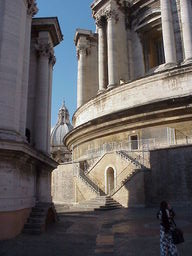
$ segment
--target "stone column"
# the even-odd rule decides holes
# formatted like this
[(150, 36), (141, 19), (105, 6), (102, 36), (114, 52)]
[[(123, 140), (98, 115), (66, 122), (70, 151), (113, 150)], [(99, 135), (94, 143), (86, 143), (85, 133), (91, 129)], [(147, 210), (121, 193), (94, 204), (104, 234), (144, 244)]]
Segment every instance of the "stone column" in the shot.
[(86, 59), (87, 49), (86, 51), (86, 46), (78, 46), (77, 50), (78, 60), (78, 73), (77, 90), (77, 108), (81, 106), (84, 102), (84, 91), (85, 81), (86, 65), (85, 61)]
[(25, 33), (25, 39), (24, 58), (23, 72), (22, 87), (22, 95), (20, 103), (20, 134), (21, 132), (22, 136), (25, 136), (26, 123), (27, 117), (27, 105), (28, 91), (29, 71), (30, 48), (31, 34), (31, 29), (32, 17), (36, 14), (38, 10), (36, 6), (36, 4), (34, 0), (26, 0), (27, 10), (26, 26)]
[[(36, 100), (35, 105), (36, 103), (35, 116), (35, 147), (39, 150), (45, 152), (43, 153), (48, 153), (48, 140), (47, 127), (49, 118), (48, 114), (49, 104), (48, 106), (49, 100), (49, 85), (50, 87), (49, 78), (49, 73), (50, 69), (49, 64), (50, 52), (52, 52), (52, 48), (49, 42), (46, 42), (39, 40), (37, 45), (36, 46), (37, 51), (39, 56), (38, 63), (37, 85), (36, 88)], [(43, 33), (47, 33), (45, 32), (40, 32), (40, 34)]]
[(176, 59), (176, 49), (174, 33), (173, 22), (171, 6), (171, 1), (169, 0), (160, 0), (161, 6), (161, 11), (162, 29), (163, 39), (165, 56), (165, 60), (166, 64), (165, 66), (169, 67), (176, 65), (177, 60)]
[(107, 41), (106, 34), (106, 30), (105, 25), (106, 25), (103, 19), (102, 18), (104, 17), (100, 17), (96, 19), (96, 23), (98, 32), (98, 64), (99, 82), (99, 89), (98, 94), (103, 92), (106, 89), (107, 85), (107, 66), (106, 68), (107, 60), (107, 45), (106, 39)]
[(54, 64), (55, 66), (56, 60), (56, 59), (54, 55), (54, 52), (51, 52), (49, 59), (49, 93), (48, 97), (49, 101), (48, 102), (48, 110), (47, 108), (48, 113), (48, 117), (47, 132), (47, 136), (48, 138), (47, 143), (48, 141), (47, 150), (50, 155), (50, 143), (51, 127), (51, 114), (52, 98), (52, 84), (53, 68)]
[(192, 9), (191, 0), (182, 0), (181, 3), (181, 13), (182, 31), (183, 35), (184, 53), (184, 63), (192, 62)]
[(110, 10), (108, 11), (106, 11), (107, 25), (107, 34), (108, 52), (108, 86), (109, 88), (114, 86), (118, 84), (119, 83), (118, 78), (118, 69), (117, 64), (118, 66), (117, 59), (117, 53), (115, 36), (115, 23), (117, 20), (117, 16), (115, 12)]
[(0, 135), (0, 139), (2, 138), (14, 140), (22, 140), (20, 133), (20, 106), (22, 90), (23, 64), (25, 44), (25, 40), (26, 20), (27, 12), (26, 3), (23, 1), (1, 0), (0, 3), (0, 70)]

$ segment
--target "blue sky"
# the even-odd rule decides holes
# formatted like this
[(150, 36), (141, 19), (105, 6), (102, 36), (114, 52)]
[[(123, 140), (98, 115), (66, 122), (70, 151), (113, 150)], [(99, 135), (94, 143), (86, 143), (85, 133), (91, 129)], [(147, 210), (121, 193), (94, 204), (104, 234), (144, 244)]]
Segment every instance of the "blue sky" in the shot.
[(39, 11), (36, 17), (49, 17), (57, 16), (59, 20), (62, 32), (64, 36), (64, 40), (60, 45), (55, 48), (55, 53), (57, 61), (54, 67), (53, 83), (52, 100), (52, 127), (56, 124), (58, 111), (64, 98), (65, 103), (70, 113), (71, 118), (76, 109), (76, 95), (77, 73), (77, 64), (76, 51), (74, 43), (74, 38), (75, 32), (77, 28), (89, 29), (95, 31), (95, 26), (94, 21), (92, 17), (90, 5), (94, 1), (92, 0), (42, 0), (37, 0)]

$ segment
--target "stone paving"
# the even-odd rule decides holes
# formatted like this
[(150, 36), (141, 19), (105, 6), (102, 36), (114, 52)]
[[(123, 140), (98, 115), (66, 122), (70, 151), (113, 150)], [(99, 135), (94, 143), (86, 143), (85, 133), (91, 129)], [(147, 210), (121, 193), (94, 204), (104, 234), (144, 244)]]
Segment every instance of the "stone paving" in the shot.
[[(91, 256), (95, 255), (100, 256), (110, 255), (119, 256), (159, 256), (159, 224), (156, 215), (157, 209), (152, 209), (146, 208), (144, 209), (125, 209), (106, 211), (107, 212), (97, 211), (93, 213), (72, 214), (65, 215), (60, 214), (60, 221), (57, 223), (49, 227), (46, 233), (38, 236), (23, 234), (14, 239), (5, 241), (0, 241), (0, 256), (61, 256)], [(176, 221), (178, 225), (184, 231), (185, 243), (177, 246), (181, 256), (192, 256), (192, 213), (191, 209), (176, 209)]]

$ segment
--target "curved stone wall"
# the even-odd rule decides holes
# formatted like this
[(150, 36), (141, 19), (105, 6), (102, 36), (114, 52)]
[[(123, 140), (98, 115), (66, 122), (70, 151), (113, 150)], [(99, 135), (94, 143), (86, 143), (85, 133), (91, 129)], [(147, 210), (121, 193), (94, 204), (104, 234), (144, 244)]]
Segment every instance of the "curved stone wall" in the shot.
[(137, 80), (124, 85), (120, 85), (116, 88), (109, 90), (105, 93), (99, 95), (78, 109), (75, 113), (73, 117), (73, 123), (75, 127), (79, 126), (97, 118), (127, 109), (151, 103), (159, 102), (166, 99), (181, 97), (186, 96), (192, 94), (192, 66), (184, 66), (180, 68), (176, 68), (169, 70)]

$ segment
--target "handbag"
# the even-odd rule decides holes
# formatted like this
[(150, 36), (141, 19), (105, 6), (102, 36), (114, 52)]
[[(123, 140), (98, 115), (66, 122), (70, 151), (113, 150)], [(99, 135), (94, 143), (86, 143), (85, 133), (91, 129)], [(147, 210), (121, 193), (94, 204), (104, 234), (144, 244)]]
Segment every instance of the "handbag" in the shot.
[(173, 229), (174, 230), (171, 230), (172, 237), (174, 245), (175, 244), (179, 244), (184, 242), (184, 239), (182, 230), (178, 228), (177, 227), (174, 221), (173, 222), (175, 226)]

